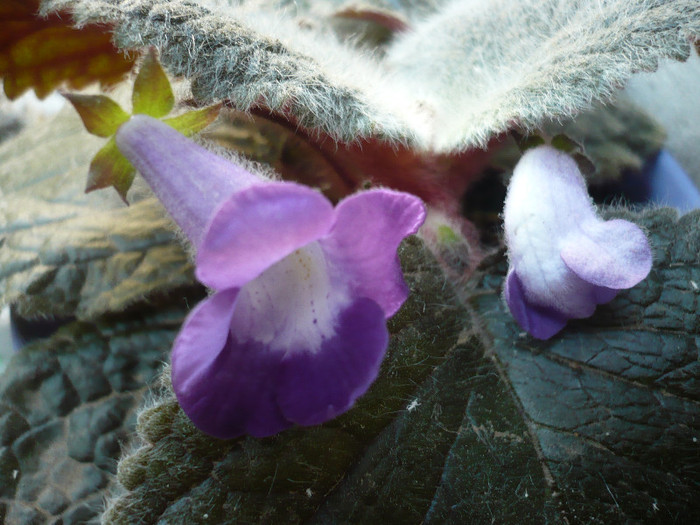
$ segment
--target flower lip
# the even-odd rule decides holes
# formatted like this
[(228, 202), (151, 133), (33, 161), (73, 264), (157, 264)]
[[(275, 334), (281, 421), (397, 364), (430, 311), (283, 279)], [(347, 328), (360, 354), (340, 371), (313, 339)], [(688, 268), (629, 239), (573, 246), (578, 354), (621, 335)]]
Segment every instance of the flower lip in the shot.
[(598, 305), (612, 300), (618, 291), (634, 286), (647, 276), (652, 266), (652, 251), (642, 230), (632, 222), (616, 219), (605, 222), (597, 217), (594, 206), (585, 189), (585, 182), (574, 160), (564, 153), (549, 146), (541, 146), (527, 151), (516, 167), (510, 183), (504, 210), (504, 223), (510, 268), (503, 295), (516, 321), (535, 338), (547, 339), (562, 329), (568, 319), (590, 317)]
[(196, 274), (200, 282), (216, 290), (240, 287), (254, 279), (266, 269), (303, 246), (324, 236), (332, 227), (334, 219), (333, 207), (325, 197), (313, 189), (293, 183), (281, 182), (273, 182), (251, 186), (235, 193), (218, 207), (206, 227), (196, 258)]

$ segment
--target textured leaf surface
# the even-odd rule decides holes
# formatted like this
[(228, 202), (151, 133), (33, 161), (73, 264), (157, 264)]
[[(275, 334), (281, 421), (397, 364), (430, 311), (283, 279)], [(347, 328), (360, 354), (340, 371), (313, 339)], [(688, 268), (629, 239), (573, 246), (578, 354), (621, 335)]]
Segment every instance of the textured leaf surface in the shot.
[(351, 412), (320, 427), (290, 430), (270, 439), (213, 440), (196, 431), (179, 409), (166, 382), (164, 397), (140, 415), (138, 429), (143, 445), (120, 461), (118, 478), (125, 489), (104, 515), (107, 523), (200, 523), (210, 519), (218, 523), (501, 523), (693, 523), (700, 515), (698, 508), (700, 405), (698, 385), (698, 301), (700, 212), (678, 220), (673, 211), (665, 210), (632, 217), (650, 230), (656, 256), (653, 274), (637, 288), (623, 294), (589, 320), (574, 323), (552, 341), (543, 344), (521, 334), (501, 302), (500, 289), (506, 265), (502, 254), (491, 257), (478, 277), (466, 312), (456, 305), (452, 291), (441, 283), (440, 271), (413, 241), (403, 244), (402, 259), (413, 294), (399, 315), (391, 321), (393, 340), (379, 380)]
[[(677, 212), (667, 209), (636, 216), (620, 212), (613, 215), (637, 221), (649, 230), (654, 251), (654, 268), (647, 279), (606, 306), (600, 307), (591, 319), (570, 324), (560, 335), (544, 343), (523, 335), (506, 311), (499, 294), (506, 261), (499, 262), (500, 273), (486, 276), (471, 303), (483, 320), (483, 337), (522, 406), (524, 418), (545, 460), (563, 513), (570, 521), (585, 523), (692, 523), (700, 519), (700, 457), (698, 453), (700, 426), (700, 368), (698, 358), (700, 335), (700, 211), (677, 218)], [(456, 476), (446, 484), (445, 510), (459, 502), (460, 478)]]
[(74, 29), (69, 15), (65, 12), (53, 14), (47, 17), (39, 16), (38, 12), (40, 0), (4, 0), (0, 6), (0, 18), (3, 27), (0, 37), (0, 78), (4, 78), (4, 91), (10, 99), (16, 98), (28, 89), (33, 88), (40, 99), (65, 82), (72, 88), (79, 89), (93, 82), (112, 84), (120, 80), (132, 68), (134, 57), (126, 57), (112, 45), (108, 25), (88, 25), (79, 30)]
[(418, 96), (435, 102), (436, 120), (441, 125), (435, 130), (434, 143), (439, 150), (485, 143), (493, 135), (516, 126), (525, 129), (537, 128), (544, 118), (561, 118), (571, 116), (594, 100), (608, 97), (635, 72), (656, 69), (659, 59), (665, 57), (686, 60), (690, 53), (690, 37), (700, 34), (700, 4), (694, 0), (526, 0), (496, 0), (488, 2), (477, 0), (464, 0), (451, 3), (394, 43), (386, 60), (401, 72), (399, 79), (412, 84)]
[[(170, 305), (148, 310), (143, 308), (118, 317), (104, 318), (94, 323), (77, 322), (64, 327), (54, 336), (25, 348), (13, 358), (0, 381), (0, 522), (11, 524), (62, 523), (66, 525), (86, 523), (100, 513), (106, 493), (113, 482), (117, 459), (135, 427), (136, 412), (168, 353), (173, 339), (182, 321), (186, 303), (184, 293), (171, 298)], [(200, 295), (189, 295), (192, 302)]]
[(272, 13), (264, 3), (258, 11), (249, 5), (211, 11), (194, 2), (153, 0), (45, 0), (44, 9), (70, 6), (81, 23), (105, 21), (117, 23), (116, 42), (125, 49), (150, 44), (160, 48), (163, 61), (173, 72), (191, 79), (193, 95), (201, 102), (230, 99), (239, 110), (261, 106), (288, 116), (300, 125), (342, 140), (375, 137), (403, 141), (440, 151), (456, 151), (486, 145), (491, 138), (514, 127), (533, 130), (547, 119), (571, 117), (595, 100), (607, 98), (636, 71), (654, 70), (661, 57), (685, 60), (689, 56), (691, 37), (700, 34), (700, 5), (694, 0), (545, 0), (497, 0), (487, 3), (475, 0), (448, 3), (431, 16), (413, 21), (414, 30), (394, 39), (388, 47), (386, 56), (370, 57), (351, 46), (339, 43), (327, 34), (327, 22), (305, 11), (304, 18)]
[(0, 145), (0, 292), (3, 303), (15, 303), (21, 315), (75, 315), (85, 319), (110, 311), (118, 311), (152, 293), (161, 292), (192, 282), (191, 268), (186, 255), (178, 243), (170, 220), (155, 199), (136, 200), (133, 206), (127, 207), (114, 195), (108, 192), (93, 193), (87, 196), (83, 192), (89, 158), (101, 147), (103, 141), (87, 135), (74, 112), (69, 111), (50, 122), (27, 128), (20, 135)]

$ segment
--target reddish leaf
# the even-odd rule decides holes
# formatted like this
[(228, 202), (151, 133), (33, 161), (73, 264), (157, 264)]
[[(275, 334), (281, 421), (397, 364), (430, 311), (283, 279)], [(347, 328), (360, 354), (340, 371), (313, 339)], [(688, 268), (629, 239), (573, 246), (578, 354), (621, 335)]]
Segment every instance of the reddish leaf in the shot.
[(71, 28), (71, 16), (63, 12), (44, 17), (36, 15), (39, 5), (39, 0), (2, 0), (0, 7), (0, 19), (2, 23), (0, 34), (0, 75), (4, 80), (4, 90), (9, 99), (14, 99), (32, 87), (39, 98), (43, 98), (63, 83), (75, 89), (79, 89), (98, 80), (102, 85), (116, 84), (133, 67), (134, 57), (127, 58), (112, 45), (108, 26), (91, 24), (79, 29)]

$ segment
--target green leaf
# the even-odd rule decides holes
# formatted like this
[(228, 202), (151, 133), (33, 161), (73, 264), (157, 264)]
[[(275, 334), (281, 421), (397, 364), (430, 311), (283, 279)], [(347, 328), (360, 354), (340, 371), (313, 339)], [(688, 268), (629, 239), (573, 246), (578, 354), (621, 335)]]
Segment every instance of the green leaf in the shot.
[(69, 100), (79, 114), (88, 132), (101, 137), (108, 137), (114, 135), (120, 125), (129, 119), (129, 115), (113, 100), (103, 95), (84, 95), (69, 93), (63, 93), (63, 96)]
[(0, 380), (0, 508), (4, 523), (89, 523), (99, 515), (105, 498), (113, 485), (117, 459), (135, 427), (137, 410), (143, 402), (166, 357), (186, 311), (186, 297), (195, 302), (202, 293), (183, 290), (179, 295), (170, 297), (168, 302), (90, 323), (76, 322), (64, 327), (53, 337), (34, 343), (15, 355)]
[(89, 192), (111, 186), (114, 187), (124, 202), (127, 203), (126, 195), (133, 182), (136, 171), (129, 161), (123, 156), (117, 147), (115, 139), (111, 138), (98, 152), (93, 158), (90, 164), (88, 174), (88, 179), (85, 192)]
[(267, 439), (214, 440), (198, 432), (181, 412), (167, 383), (160, 399), (143, 411), (137, 426), (142, 446), (121, 459), (118, 478), (126, 492), (111, 502), (104, 517), (106, 523), (193, 523), (206, 519), (218, 523), (455, 523), (589, 523), (670, 522), (676, 515), (693, 524), (700, 516), (696, 502), (700, 496), (694, 460), (700, 428), (700, 394), (698, 390), (697, 341), (700, 336), (699, 302), (700, 262), (700, 211), (679, 219), (674, 211), (664, 210), (635, 215), (619, 212), (613, 214), (640, 222), (650, 232), (656, 263), (649, 278), (586, 320), (572, 323), (552, 341), (540, 342), (522, 334), (503, 304), (500, 294), (507, 263), (502, 252), (491, 256), (471, 283), (468, 311), (461, 310), (435, 263), (413, 238), (403, 244), (400, 254), (412, 295), (390, 324), (391, 344), (378, 380), (350, 412), (320, 427), (293, 429)]
[(171, 219), (139, 180), (131, 193), (132, 205), (127, 208), (114, 192), (84, 193), (84, 181), (90, 158), (104, 141), (85, 133), (75, 112), (68, 109), (51, 121), (43, 121), (27, 127), (18, 135), (0, 145), (0, 239), (0, 302), (14, 304), (21, 315), (29, 317), (46, 315), (71, 316), (87, 319), (112, 311), (120, 311), (133, 303), (193, 282), (192, 268), (188, 257), (179, 242)]
[(135, 80), (132, 97), (133, 114), (146, 114), (156, 118), (164, 117), (171, 111), (174, 105), (174, 97), (169, 80), (158, 60), (155, 49), (151, 48), (141, 64), (138, 75)]
[(175, 117), (164, 119), (162, 121), (186, 136), (196, 134), (211, 124), (217, 117), (221, 109), (221, 104), (218, 104), (197, 110), (189, 111)]

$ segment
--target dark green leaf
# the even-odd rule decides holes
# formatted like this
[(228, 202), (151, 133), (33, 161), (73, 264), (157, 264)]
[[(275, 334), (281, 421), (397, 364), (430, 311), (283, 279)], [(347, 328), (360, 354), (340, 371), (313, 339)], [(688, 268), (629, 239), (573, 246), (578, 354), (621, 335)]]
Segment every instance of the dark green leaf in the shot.
[[(571, 323), (562, 333), (543, 343), (521, 333), (502, 302), (499, 291), (507, 263), (502, 260), (485, 274), (471, 303), (483, 320), (483, 338), (500, 370), (509, 381), (523, 411), (523, 416), (540, 450), (563, 516), (577, 523), (694, 523), (700, 519), (700, 462), (698, 452), (700, 429), (700, 367), (697, 362), (700, 337), (700, 211), (678, 218), (676, 212), (668, 209), (636, 215), (619, 212), (610, 215), (634, 220), (648, 229), (654, 250), (654, 267), (649, 277), (632, 290), (622, 292), (611, 304), (600, 307), (591, 319)], [(446, 506), (458, 504), (461, 498), (456, 493)]]
[(188, 299), (195, 302), (202, 292), (190, 290), (170, 297), (165, 306), (140, 310), (90, 323), (76, 322), (64, 327), (54, 336), (26, 347), (14, 357), (0, 379), (0, 506), (7, 524), (49, 523), (87, 523), (101, 512), (103, 501), (113, 481), (118, 457), (134, 429), (137, 410), (168, 353), (173, 339), (183, 319)]
[(133, 114), (146, 114), (156, 118), (164, 117), (171, 111), (174, 105), (174, 97), (169, 80), (158, 60), (155, 49), (151, 48), (142, 63), (135, 81), (132, 96)]
[(85, 95), (69, 93), (63, 93), (63, 96), (69, 100), (79, 114), (88, 132), (101, 137), (109, 137), (115, 134), (120, 125), (129, 119), (129, 115), (113, 100), (103, 95)]
[[(391, 323), (392, 341), (379, 380), (349, 413), (320, 427), (290, 430), (272, 438), (217, 441), (200, 434), (182, 414), (168, 387), (160, 401), (143, 413), (138, 426), (143, 445), (120, 462), (119, 479), (127, 491), (107, 511), (106, 522), (229, 523), (429, 523), (433, 524), (530, 523), (671, 523), (680, 515), (688, 524), (697, 520), (698, 481), (697, 438), (700, 428), (697, 350), (700, 328), (698, 309), (700, 212), (678, 220), (671, 211), (660, 211), (632, 217), (650, 230), (656, 256), (653, 274), (634, 290), (624, 292), (590, 319), (573, 323), (551, 342), (538, 342), (521, 333), (503, 305), (499, 292), (507, 262), (502, 255), (491, 256), (474, 282), (469, 314), (455, 305), (453, 293), (442, 284), (439, 271), (411, 240), (400, 253), (413, 295)], [(469, 329), (469, 318), (478, 321)]]

